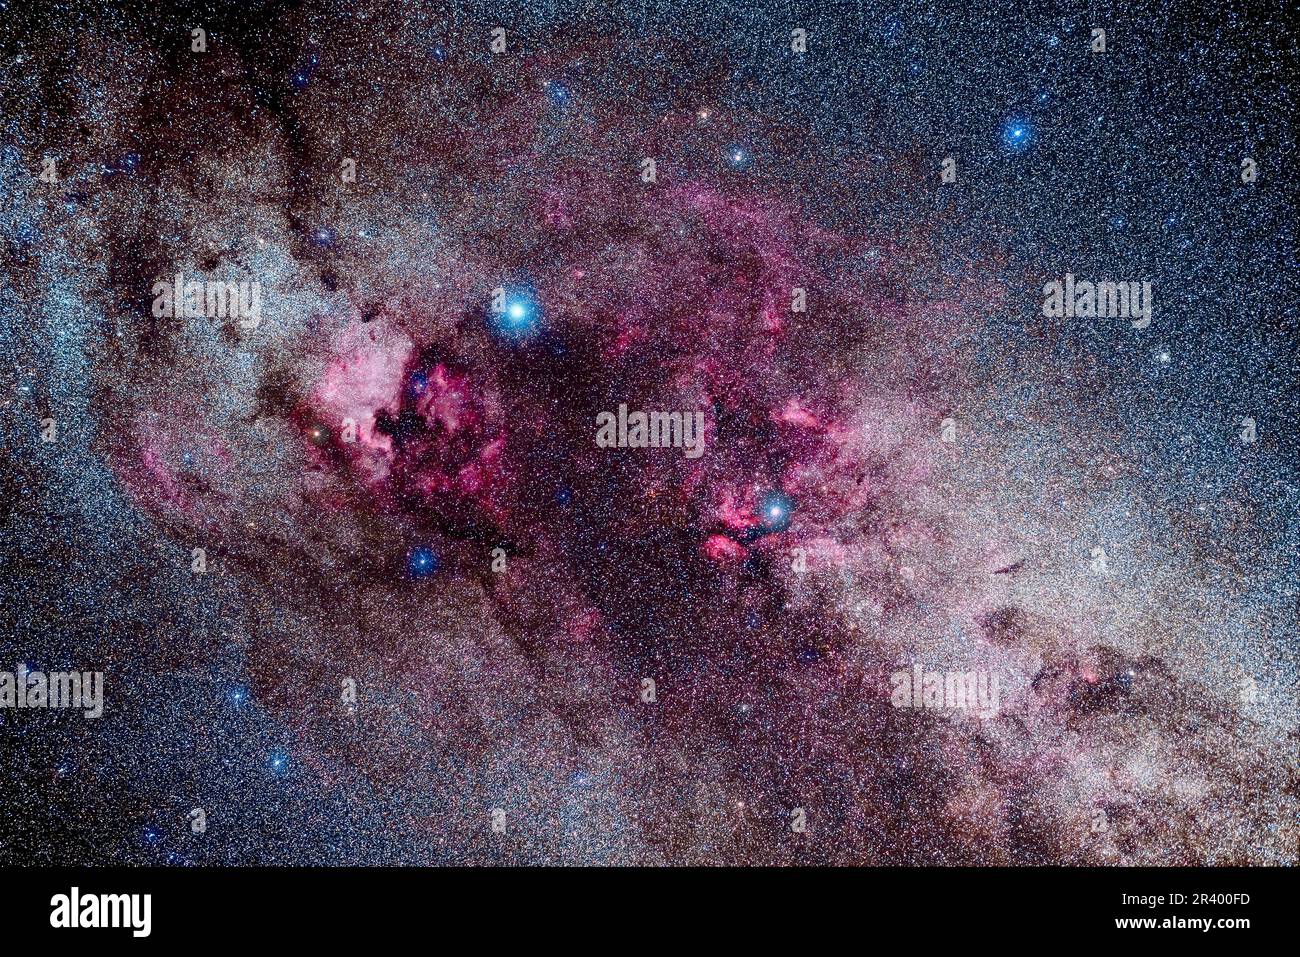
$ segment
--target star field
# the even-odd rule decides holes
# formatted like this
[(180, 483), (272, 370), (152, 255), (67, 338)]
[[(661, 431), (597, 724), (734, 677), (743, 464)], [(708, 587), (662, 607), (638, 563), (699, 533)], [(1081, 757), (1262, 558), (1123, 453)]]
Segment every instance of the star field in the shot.
[[(336, 3), (24, 5), (0, 0), (0, 325), (1, 671), (104, 673), (103, 717), (50, 708), (1, 706), (0, 861), (87, 864), (1291, 864), (1297, 856), (1294, 42), (1277, 4), (1191, 13), (1161, 2), (1068, 13), (1011, 5), (744, 4), (663, 5)], [(1050, 283), (1149, 287), (1149, 314), (1114, 315), (1048, 308)], [(942, 675), (980, 675), (980, 698), (956, 705)]]

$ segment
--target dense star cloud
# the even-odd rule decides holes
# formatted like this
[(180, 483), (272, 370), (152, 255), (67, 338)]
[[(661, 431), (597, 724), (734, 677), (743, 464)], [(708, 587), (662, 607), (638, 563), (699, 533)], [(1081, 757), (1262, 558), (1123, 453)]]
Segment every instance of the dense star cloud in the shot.
[[(1290, 92), (1260, 70), (1287, 62), (1269, 25), (1229, 17), (1180, 25), (1164, 7), (1106, 20), (1105, 53), (1085, 17), (719, 7), (692, 15), (523, 5), (484, 9), (328, 3), (213, 10), (66, 9), (52, 23), (16, 14), (5, 23), (3, 89), (4, 555), (7, 566), (0, 669), (102, 671), (104, 715), (0, 709), (0, 733), (14, 742), (0, 856), (83, 863), (1294, 863), (1297, 845), (1294, 412), (1293, 227), (1279, 172), (1294, 143), (1275, 127)], [(1075, 281), (1133, 283), (1132, 317), (1075, 309)], [(1207, 134), (1198, 119), (1245, 79), (1235, 129)], [(1069, 277), (1071, 310), (1047, 308), (1046, 288)]]

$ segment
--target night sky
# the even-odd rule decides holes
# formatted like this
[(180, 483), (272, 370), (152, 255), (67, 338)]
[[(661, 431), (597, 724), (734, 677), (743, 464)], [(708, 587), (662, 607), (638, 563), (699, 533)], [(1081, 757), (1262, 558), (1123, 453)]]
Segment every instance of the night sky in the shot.
[[(1072, 9), (1004, 4), (457, 4), (338, 2), (99, 6), (0, 0), (0, 672), (102, 671), (104, 714), (0, 706), (0, 862), (102, 864), (1295, 864), (1300, 844), (1298, 766), (1295, 35), (1282, 24), (1285, 5), (1096, 4)], [(701, 414), (704, 448), (601, 447), (596, 421), (620, 409)], [(1115, 315), (1046, 315), (1047, 287), (1077, 281), (1149, 284), (1150, 324)], [(256, 322), (157, 309), (157, 287), (176, 277), (257, 285)], [(990, 708), (897, 695), (897, 681), (930, 672), (982, 676), (998, 690)]]

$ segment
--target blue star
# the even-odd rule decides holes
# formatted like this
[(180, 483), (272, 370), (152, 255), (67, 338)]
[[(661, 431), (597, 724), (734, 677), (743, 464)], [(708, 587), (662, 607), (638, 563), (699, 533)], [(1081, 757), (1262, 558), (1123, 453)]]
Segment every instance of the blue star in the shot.
[(789, 527), (792, 514), (796, 507), (794, 500), (782, 492), (778, 491), (771, 491), (762, 497), (760, 502), (759, 517), (765, 532), (778, 532), (783, 531)]
[(526, 339), (536, 331), (541, 322), (541, 309), (530, 294), (520, 291), (508, 295), (503, 308), (493, 316), (494, 326), (497, 333), (505, 338), (516, 340)]
[(570, 98), (570, 92), (565, 86), (559, 83), (547, 80), (543, 85), (552, 103), (557, 106), (562, 107), (568, 105)]
[(732, 169), (739, 170), (744, 170), (749, 168), (751, 160), (750, 154), (742, 147), (733, 145), (727, 149), (726, 159), (728, 164)]
[(296, 91), (300, 91), (308, 85), (316, 68), (319, 64), (319, 57), (313, 54), (301, 63), (300, 67), (296, 70), (291, 79), (291, 84)]
[(1027, 123), (1020, 121), (1012, 121), (1004, 127), (1003, 135), (1004, 143), (1013, 150), (1019, 150), (1027, 147), (1032, 139), (1032, 130)]
[(438, 570), (439, 562), (438, 557), (431, 548), (422, 546), (412, 549), (408, 556), (407, 563), (408, 572), (412, 578), (421, 579), (429, 576)]

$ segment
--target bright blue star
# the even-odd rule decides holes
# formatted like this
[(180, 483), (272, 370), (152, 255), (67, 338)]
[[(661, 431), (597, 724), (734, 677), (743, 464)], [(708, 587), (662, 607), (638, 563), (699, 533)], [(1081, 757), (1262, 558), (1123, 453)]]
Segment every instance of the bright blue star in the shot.
[(1027, 147), (1032, 139), (1032, 130), (1027, 123), (1020, 121), (1012, 121), (1004, 127), (1003, 135), (1004, 143), (1015, 151)]
[(412, 549), (408, 556), (407, 565), (409, 574), (414, 578), (425, 578), (437, 571), (439, 564), (438, 557), (431, 548), (421, 546)]
[(517, 291), (508, 295), (501, 311), (493, 315), (493, 322), (496, 332), (503, 337), (516, 340), (526, 339), (536, 331), (541, 322), (541, 309), (533, 297), (524, 291)]
[(764, 529), (769, 532), (779, 532), (788, 529), (795, 506), (794, 500), (782, 492), (778, 491), (772, 491), (763, 496), (760, 502), (759, 517)]

